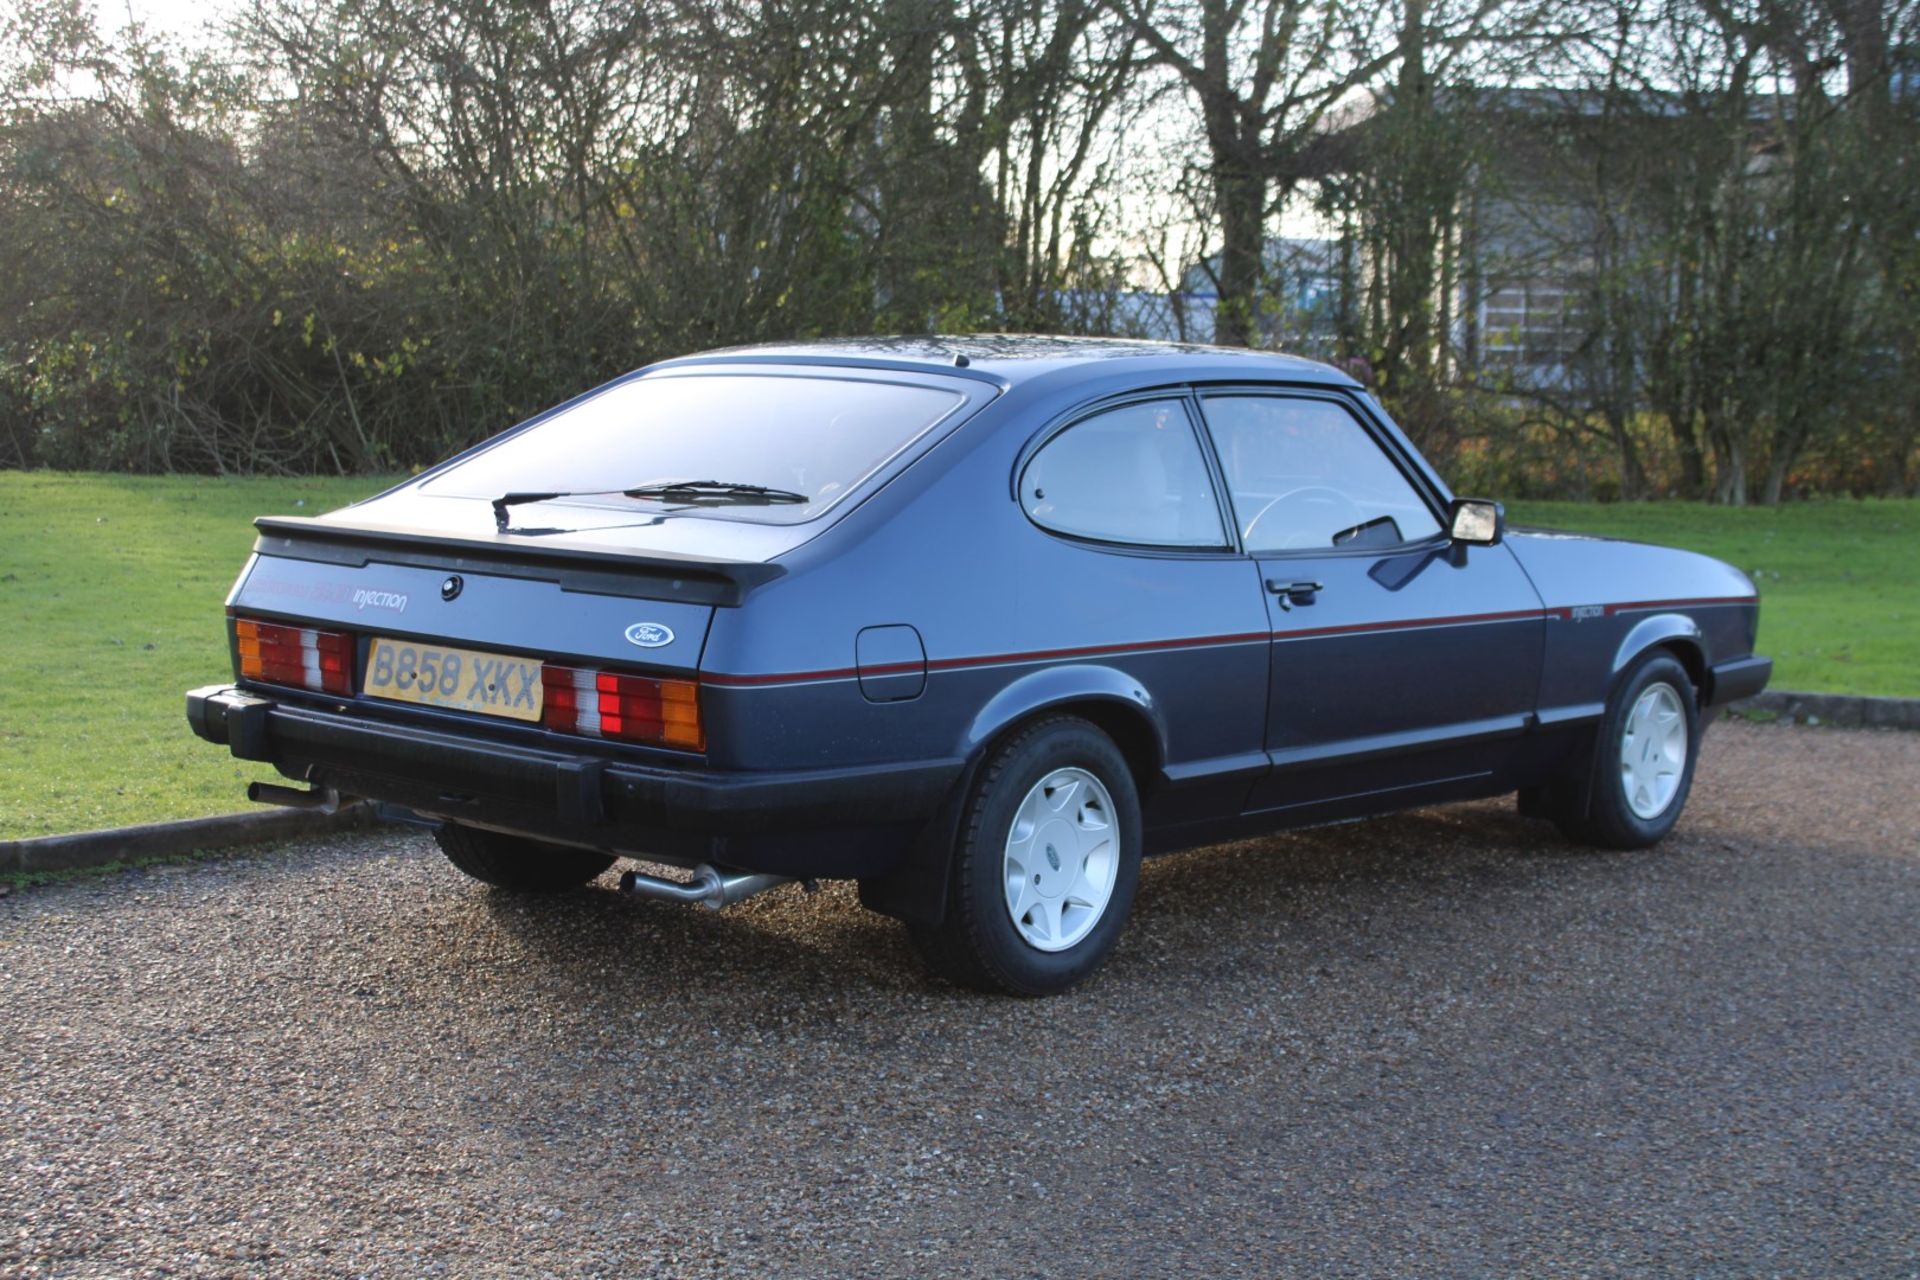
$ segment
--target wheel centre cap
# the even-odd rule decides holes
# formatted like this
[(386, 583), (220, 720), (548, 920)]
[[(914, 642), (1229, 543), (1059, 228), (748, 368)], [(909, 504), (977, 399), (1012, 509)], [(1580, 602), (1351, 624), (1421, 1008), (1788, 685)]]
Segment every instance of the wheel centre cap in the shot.
[(1038, 853), (1033, 870), (1036, 890), (1046, 897), (1055, 897), (1063, 893), (1078, 870), (1078, 841), (1072, 827), (1064, 821), (1055, 820), (1045, 824), (1035, 835), (1034, 846)]

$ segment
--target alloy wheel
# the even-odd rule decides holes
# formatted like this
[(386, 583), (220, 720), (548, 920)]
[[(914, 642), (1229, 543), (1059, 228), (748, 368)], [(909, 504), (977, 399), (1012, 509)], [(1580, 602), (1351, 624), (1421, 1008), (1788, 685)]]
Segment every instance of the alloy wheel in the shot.
[(1657, 818), (1672, 804), (1686, 769), (1688, 746), (1688, 723), (1678, 692), (1668, 683), (1658, 682), (1649, 685), (1639, 696), (1627, 718), (1621, 742), (1620, 763), (1623, 791), (1630, 810), (1643, 821)]
[(1114, 889), (1118, 867), (1118, 839), (1112, 798), (1104, 784), (1088, 770), (1070, 767), (1053, 770), (1033, 786), (1017, 809), (1004, 850), (1003, 873), (1006, 907), (1020, 937), (1035, 949), (1051, 952), (1066, 950), (1085, 938), (1103, 916)]

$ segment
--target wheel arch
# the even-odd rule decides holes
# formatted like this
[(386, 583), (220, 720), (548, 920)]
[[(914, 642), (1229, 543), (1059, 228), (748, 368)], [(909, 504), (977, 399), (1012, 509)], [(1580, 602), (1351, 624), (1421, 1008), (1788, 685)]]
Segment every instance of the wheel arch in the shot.
[[(1710, 672), (1703, 634), (1691, 618), (1680, 614), (1658, 614), (1637, 622), (1618, 646), (1607, 677), (1603, 707), (1609, 704), (1623, 677), (1643, 656), (1656, 651), (1669, 654), (1682, 664), (1694, 686), (1697, 707), (1704, 708), (1710, 695)], [(1550, 809), (1558, 806), (1576, 819), (1584, 819), (1590, 812), (1601, 720), (1582, 730), (1580, 744), (1573, 752), (1573, 759), (1583, 763), (1539, 785), (1523, 789), (1520, 796), (1521, 813), (1544, 818)]]
[[(1606, 711), (1593, 728), (1585, 768), (1537, 790), (1531, 800), (1522, 794), (1522, 813), (1555, 819), (1568, 839), (1601, 848), (1624, 849), (1647, 847), (1667, 834), (1685, 803), (1684, 793), (1671, 800), (1668, 808), (1634, 820), (1655, 825), (1651, 830), (1626, 822), (1610, 802), (1629, 803), (1604, 781), (1610, 773), (1617, 779), (1620, 760), (1611, 734), (1617, 717), (1624, 717), (1628, 705), (1622, 696), (1630, 688), (1629, 677), (1650, 657), (1659, 656), (1680, 664), (1694, 688), (1696, 718), (1688, 727), (1686, 776), (1681, 786), (1689, 786), (1710, 691), (1711, 672), (1703, 638), (1690, 619), (1671, 615), (1646, 619), (1635, 627), (1619, 650), (1608, 687)], [(1609, 803), (1602, 805), (1603, 787)]]
[(1631, 628), (1616, 650), (1608, 679), (1609, 690), (1628, 669), (1650, 651), (1663, 650), (1671, 652), (1687, 671), (1694, 688), (1696, 702), (1704, 706), (1710, 695), (1710, 669), (1705, 638), (1697, 623), (1685, 614), (1661, 613), (1642, 619)]
[(1103, 664), (1075, 664), (1032, 671), (1009, 683), (983, 705), (967, 727), (957, 752), (968, 761), (946, 802), (921, 830), (897, 868), (884, 876), (860, 881), (861, 899), (867, 907), (912, 923), (937, 924), (946, 913), (953, 849), (966, 797), (970, 794), (983, 762), (997, 745), (1035, 721), (1053, 715), (1071, 715), (1087, 720), (1112, 738), (1127, 763), (1142, 801), (1167, 761), (1165, 722), (1146, 687), (1124, 672)]
[(1136, 783), (1144, 792), (1166, 763), (1167, 730), (1157, 703), (1142, 683), (1119, 669), (1102, 664), (1075, 664), (1046, 668), (1023, 675), (1000, 690), (982, 706), (968, 726), (958, 752), (974, 763), (1012, 732), (1039, 717), (1051, 714), (1075, 714), (1093, 723), (1114, 740), (1133, 771)]

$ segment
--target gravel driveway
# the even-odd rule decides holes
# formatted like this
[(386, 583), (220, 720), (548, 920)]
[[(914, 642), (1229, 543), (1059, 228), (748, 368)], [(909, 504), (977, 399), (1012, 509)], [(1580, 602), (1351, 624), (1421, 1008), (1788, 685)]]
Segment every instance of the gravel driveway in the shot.
[(0, 1270), (8, 1275), (1384, 1275), (1915, 1275), (1920, 1259), (1920, 736), (1733, 724), (1713, 730), (1689, 815), (1663, 848), (1633, 855), (1583, 853), (1491, 802), (1225, 847), (1149, 863), (1130, 932), (1104, 974), (1071, 996), (1033, 1004), (966, 995), (924, 983), (894, 925), (860, 911), (850, 889), (781, 890), (722, 914), (624, 900), (603, 887), (530, 904), (464, 882), (418, 834), (386, 832), (221, 861), (17, 891), (0, 904)]

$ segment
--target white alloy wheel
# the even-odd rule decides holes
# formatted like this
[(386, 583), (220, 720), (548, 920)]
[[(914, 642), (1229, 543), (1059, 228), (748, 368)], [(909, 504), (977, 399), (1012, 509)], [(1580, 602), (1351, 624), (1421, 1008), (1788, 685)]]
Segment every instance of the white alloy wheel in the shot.
[(1666, 682), (1651, 683), (1639, 696), (1627, 718), (1621, 740), (1620, 763), (1623, 793), (1632, 812), (1641, 820), (1651, 820), (1663, 814), (1674, 801), (1688, 762), (1688, 723), (1679, 692)]
[(1053, 770), (1034, 785), (1020, 804), (1010, 829), (1003, 858), (1003, 880), (1006, 906), (1016, 930), (1024, 941), (1040, 951), (1059, 952), (1075, 946), (1095, 927), (1106, 910), (1116, 883), (1120, 834), (1115, 825), (1113, 801), (1105, 785), (1093, 774), (1076, 766)]

